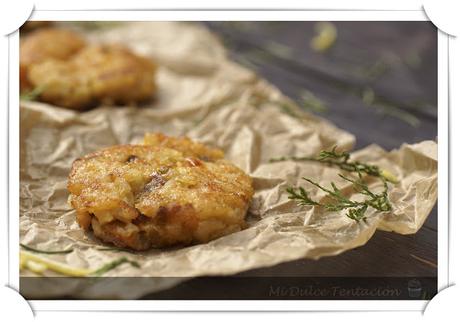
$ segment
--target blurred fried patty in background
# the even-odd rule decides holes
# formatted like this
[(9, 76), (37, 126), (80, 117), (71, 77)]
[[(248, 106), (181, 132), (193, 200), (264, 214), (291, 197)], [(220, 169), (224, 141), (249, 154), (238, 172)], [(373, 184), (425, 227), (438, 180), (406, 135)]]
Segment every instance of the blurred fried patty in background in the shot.
[(25, 35), (20, 41), (20, 87), (22, 93), (33, 90), (38, 90), (38, 100), (51, 104), (77, 110), (85, 109), (102, 104), (109, 105), (135, 105), (151, 99), (155, 91), (155, 65), (151, 60), (136, 54), (127, 48), (116, 44), (88, 44), (80, 34), (73, 31), (60, 28), (47, 27), (36, 30)]

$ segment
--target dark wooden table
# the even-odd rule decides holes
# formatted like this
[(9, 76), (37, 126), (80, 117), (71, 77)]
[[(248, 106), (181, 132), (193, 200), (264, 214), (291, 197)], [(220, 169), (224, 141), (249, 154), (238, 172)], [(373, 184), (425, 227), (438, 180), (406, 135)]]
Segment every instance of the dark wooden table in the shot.
[[(311, 49), (310, 42), (315, 35), (315, 22), (207, 22), (207, 26), (222, 38), (233, 59), (255, 70), (306, 109), (328, 119), (341, 128), (355, 134), (357, 150), (374, 142), (387, 149), (397, 148), (404, 142), (413, 143), (437, 137), (437, 35), (435, 27), (429, 22), (333, 22), (339, 35), (331, 48), (323, 53)], [(249, 298), (257, 298), (257, 291), (266, 292), (266, 280), (282, 276), (287, 277), (306, 278), (337, 277), (354, 277), (372, 283), (381, 278), (427, 278), (431, 296), (436, 288), (437, 264), (437, 211), (435, 207), (422, 228), (415, 235), (402, 235), (378, 231), (366, 245), (339, 255), (315, 260), (304, 259), (285, 263), (272, 267), (248, 271), (228, 279), (210, 278), (197, 278), (184, 283), (172, 289), (152, 295), (146, 298), (164, 299), (223, 298), (245, 298), (243, 289), (251, 289), (254, 296)], [(244, 283), (234, 283), (239, 277)]]

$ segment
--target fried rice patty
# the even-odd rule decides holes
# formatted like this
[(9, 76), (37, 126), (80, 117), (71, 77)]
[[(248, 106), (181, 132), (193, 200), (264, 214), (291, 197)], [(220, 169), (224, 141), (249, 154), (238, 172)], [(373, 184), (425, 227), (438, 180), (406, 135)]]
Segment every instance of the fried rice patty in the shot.
[(140, 250), (151, 248), (208, 241), (230, 233), (238, 231), (245, 227), (245, 215), (253, 193), (251, 178), (238, 168), (222, 158), (222, 151), (209, 148), (185, 138), (172, 138), (157, 134), (148, 134), (144, 140), (151, 145), (123, 145), (110, 147), (76, 160), (73, 164), (68, 183), (71, 206), (77, 210), (77, 223), (86, 230), (92, 229), (95, 235), (101, 239), (117, 246)]
[(45, 61), (49, 59), (64, 60), (70, 57), (79, 51), (86, 45), (86, 41), (77, 33), (70, 30), (60, 28), (46, 27), (32, 32), (21, 38), (20, 45), (20, 81), (22, 90), (28, 89), (32, 86), (28, 79), (29, 68), (34, 65)]
[(187, 137), (170, 137), (165, 135), (161, 133), (145, 133), (143, 144), (147, 145), (170, 148), (177, 150), (181, 152), (185, 155), (195, 157), (201, 159), (205, 161), (213, 161), (224, 158), (224, 154), (222, 150), (218, 149), (213, 149), (206, 146), (200, 143), (194, 142)]
[(118, 45), (89, 45), (65, 61), (59, 60), (48, 60), (30, 67), (28, 77), (29, 81), (32, 85), (43, 89), (40, 95), (40, 100), (56, 105), (73, 109), (84, 109), (97, 104), (124, 104), (133, 105), (149, 99), (153, 96), (156, 88), (154, 79), (155, 65), (149, 59), (139, 56), (128, 49)]

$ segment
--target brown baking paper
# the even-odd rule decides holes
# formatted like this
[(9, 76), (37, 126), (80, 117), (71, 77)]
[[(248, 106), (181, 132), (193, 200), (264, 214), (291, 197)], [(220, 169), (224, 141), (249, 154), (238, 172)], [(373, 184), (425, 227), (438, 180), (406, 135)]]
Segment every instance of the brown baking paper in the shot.
[[(378, 213), (368, 209), (366, 222), (354, 222), (342, 212), (327, 212), (317, 208), (299, 206), (287, 197), (287, 186), (304, 186), (315, 200), (324, 196), (322, 192), (302, 180), (306, 176), (327, 186), (332, 181), (356, 199), (350, 184), (338, 178), (339, 170), (314, 162), (269, 162), (270, 158), (282, 156), (315, 156), (322, 150), (336, 146), (343, 151), (353, 149), (354, 137), (325, 120), (302, 111), (274, 87), (250, 71), (228, 60), (223, 45), (205, 28), (199, 24), (162, 22), (154, 23), (139, 22), (125, 24), (109, 29), (90, 32), (88, 38), (96, 42), (119, 42), (154, 60), (159, 66), (157, 76), (158, 92), (152, 105), (139, 107), (101, 107), (83, 113), (35, 102), (21, 102), (20, 119), (21, 140), (20, 173), (20, 238), (22, 243), (41, 249), (74, 249), (73, 253), (45, 256), (72, 266), (94, 268), (122, 256), (137, 261), (142, 267), (136, 268), (126, 264), (108, 272), (105, 276), (130, 277), (176, 277), (176, 279), (152, 279), (151, 283), (128, 283), (121, 278), (118, 284), (113, 280), (83, 285), (81, 280), (70, 279), (65, 287), (53, 285), (53, 278), (40, 278), (32, 287), (20, 288), (27, 295), (46, 298), (69, 295), (82, 298), (135, 298), (173, 285), (186, 278), (205, 275), (225, 275), (302, 258), (316, 258), (335, 255), (366, 243), (378, 229), (404, 234), (416, 233), (423, 223), (437, 200), (437, 145), (433, 140), (404, 146), (389, 153), (374, 145), (353, 153), (351, 158), (377, 165), (393, 173), (401, 182), (390, 185), (389, 196), (393, 207), (391, 213)], [(103, 251), (98, 249), (105, 245), (81, 229), (75, 221), (75, 213), (68, 204), (67, 177), (73, 160), (95, 150), (113, 145), (140, 142), (145, 132), (161, 132), (171, 135), (186, 135), (198, 141), (224, 150), (227, 158), (252, 176), (255, 192), (247, 217), (248, 228), (205, 244), (179, 248), (134, 253)], [(381, 181), (369, 179), (371, 189), (380, 189)], [(30, 271), (23, 271), (21, 276), (31, 276)], [(44, 276), (55, 276), (50, 272), (45, 272)], [(285, 106), (291, 107), (288, 113)]]

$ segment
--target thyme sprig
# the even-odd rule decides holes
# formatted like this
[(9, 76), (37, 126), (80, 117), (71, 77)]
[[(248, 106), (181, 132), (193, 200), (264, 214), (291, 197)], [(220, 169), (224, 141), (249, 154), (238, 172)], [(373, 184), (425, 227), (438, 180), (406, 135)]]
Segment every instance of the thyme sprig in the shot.
[(306, 205), (323, 207), (328, 211), (336, 211), (347, 210), (346, 216), (358, 222), (361, 220), (366, 220), (365, 214), (368, 208), (370, 207), (382, 212), (386, 212), (392, 209), (391, 205), (388, 199), (388, 187), (387, 180), (381, 178), (384, 188), (382, 192), (378, 193), (372, 192), (362, 179), (362, 175), (359, 173), (359, 179), (354, 179), (338, 174), (341, 178), (353, 184), (353, 189), (358, 193), (368, 197), (363, 201), (354, 201), (345, 196), (340, 189), (339, 190), (334, 182), (330, 182), (331, 190), (310, 179), (303, 177), (303, 179), (323, 191), (327, 193), (331, 201), (329, 202), (321, 203), (317, 202), (310, 198), (307, 191), (303, 187), (295, 188), (291, 187), (287, 188), (289, 199), (297, 201), (299, 205)]
[(336, 152), (336, 145), (332, 150), (328, 151), (325, 150), (321, 151), (318, 157), (287, 157), (273, 158), (268, 161), (272, 162), (276, 162), (289, 160), (298, 161), (314, 161), (326, 164), (330, 166), (335, 166), (345, 171), (359, 174), (364, 173), (373, 176), (382, 178), (392, 183), (398, 183), (397, 178), (392, 174), (387, 171), (381, 169), (377, 166), (364, 163), (357, 161), (350, 161), (350, 153), (346, 152)]
[[(347, 210), (346, 215), (357, 222), (362, 220), (366, 220), (365, 214), (369, 207), (378, 211), (383, 212), (391, 211), (392, 207), (388, 198), (388, 182), (394, 183), (398, 182), (397, 178), (389, 172), (381, 169), (377, 166), (357, 161), (350, 161), (350, 153), (346, 152), (337, 152), (335, 146), (332, 150), (328, 150), (321, 151), (317, 157), (283, 157), (269, 160), (275, 162), (288, 160), (301, 161), (314, 161), (337, 167), (345, 171), (358, 174), (358, 179), (352, 178), (339, 174), (340, 178), (351, 183), (354, 191), (366, 197), (363, 201), (356, 201), (349, 198), (338, 188), (334, 182), (330, 183), (331, 188), (328, 188), (308, 178), (304, 177), (302, 179), (326, 193), (328, 197), (328, 201), (321, 203), (312, 199), (304, 187), (287, 187), (287, 191), (291, 200), (296, 200), (299, 205), (304, 206), (313, 206), (322, 207), (328, 211), (338, 211)], [(363, 174), (371, 176), (377, 177), (383, 182), (383, 190), (379, 193), (371, 191), (369, 187), (363, 180)]]

